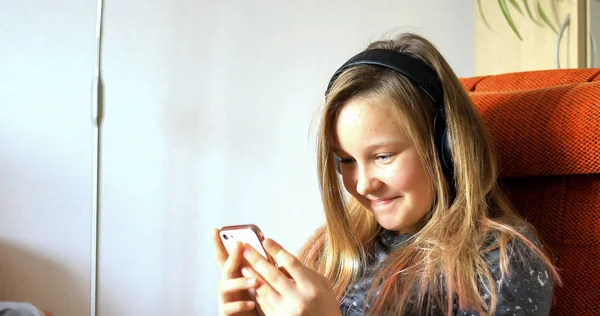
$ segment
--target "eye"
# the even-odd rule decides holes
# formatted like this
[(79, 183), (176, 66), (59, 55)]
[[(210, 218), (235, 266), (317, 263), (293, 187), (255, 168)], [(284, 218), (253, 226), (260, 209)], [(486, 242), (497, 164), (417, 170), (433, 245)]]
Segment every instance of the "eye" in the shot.
[(376, 159), (382, 162), (386, 162), (390, 160), (391, 159), (393, 155), (391, 154), (381, 154), (376, 156)]
[(340, 164), (349, 164), (354, 162), (355, 160), (352, 158), (341, 158), (340, 156), (339, 160)]

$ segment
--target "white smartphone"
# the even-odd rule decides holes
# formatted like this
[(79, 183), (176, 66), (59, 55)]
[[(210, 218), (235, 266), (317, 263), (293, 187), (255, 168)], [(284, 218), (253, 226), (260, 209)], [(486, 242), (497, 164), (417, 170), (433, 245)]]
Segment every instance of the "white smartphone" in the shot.
[[(230, 255), (237, 241), (251, 246), (267, 259), (268, 261), (276, 266), (275, 262), (265, 250), (262, 244), (264, 237), (260, 229), (256, 225), (250, 224), (245, 225), (225, 226), (220, 229), (219, 236), (228, 254)], [(258, 304), (256, 304), (256, 310), (259, 316), (266, 316)], [(248, 291), (254, 301), (256, 301), (256, 294), (254, 289), (249, 289)]]
[(228, 253), (231, 253), (235, 245), (238, 241), (244, 244), (247, 244), (251, 246), (258, 252), (266, 258), (270, 263), (275, 264), (273, 259), (271, 257), (265, 250), (262, 244), (264, 237), (260, 229), (256, 225), (250, 224), (244, 224), (246, 225), (225, 226), (220, 229), (220, 238), (224, 246)]

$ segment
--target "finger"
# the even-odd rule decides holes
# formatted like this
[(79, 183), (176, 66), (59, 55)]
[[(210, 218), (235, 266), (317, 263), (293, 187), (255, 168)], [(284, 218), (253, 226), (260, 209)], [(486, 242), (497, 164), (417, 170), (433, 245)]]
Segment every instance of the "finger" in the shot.
[(215, 256), (220, 267), (222, 268), (224, 264), (228, 257), (227, 251), (226, 250), (221, 240), (219, 235), (220, 233), (219, 229), (214, 228), (213, 233), (213, 241), (215, 248)]
[[(248, 279), (252, 278), (256, 279), (256, 283), (255, 288), (264, 283), (268, 283), (262, 278), (262, 276), (255, 271), (250, 267), (242, 267), (241, 272), (242, 276)], [(290, 279), (291, 282), (294, 283), (294, 281)]]
[(251, 278), (256, 280), (256, 284), (260, 284), (265, 283), (267, 282), (255, 271), (250, 267), (246, 267), (245, 265), (245, 267), (241, 268), (241, 272), (242, 276), (248, 279), (250, 279)]
[(255, 286), (257, 282), (255, 278), (237, 278), (233, 279), (225, 279), (219, 282), (219, 294), (224, 295), (243, 290), (247, 290)]
[(243, 255), (249, 264), (262, 278), (267, 283), (275, 289), (278, 292), (285, 295), (285, 293), (290, 291), (293, 284), (288, 277), (287, 277), (274, 265), (267, 261), (265, 257), (260, 254), (251, 246), (244, 247)]
[[(256, 309), (257, 313), (259, 316), (272, 315), (277, 315), (275, 307), (269, 303), (265, 300), (261, 299), (256, 296)], [(279, 305), (274, 305), (277, 306)]]
[[(250, 267), (243, 267), (242, 270), (242, 274), (247, 278), (253, 278), (257, 280), (256, 284), (253, 289), (254, 296), (258, 303), (260, 307), (266, 311), (273, 310), (273, 306), (279, 306), (282, 298), (280, 293), (278, 293), (275, 289), (262, 279), (260, 275)], [(266, 314), (272, 314), (271, 312)]]
[(239, 271), (242, 257), (241, 252), (243, 248), (240, 242), (236, 242), (228, 258), (223, 266), (223, 279), (229, 279), (239, 277)]
[(235, 302), (223, 303), (221, 310), (221, 314), (226, 315), (233, 315), (242, 312), (253, 310), (255, 307), (255, 302), (251, 301), (239, 301)]
[(307, 277), (307, 270), (305, 266), (294, 256), (287, 251), (280, 245), (272, 239), (265, 239), (263, 242), (263, 246), (279, 267), (284, 269), (287, 274), (298, 283), (302, 283)]

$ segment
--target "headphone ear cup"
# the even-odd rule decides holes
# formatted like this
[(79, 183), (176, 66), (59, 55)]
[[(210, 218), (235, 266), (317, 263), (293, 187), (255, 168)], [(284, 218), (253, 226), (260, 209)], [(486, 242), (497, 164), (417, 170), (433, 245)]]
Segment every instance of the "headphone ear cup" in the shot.
[(445, 128), (441, 137), (441, 142), (438, 146), (443, 169), (447, 172), (452, 175), (454, 169), (454, 165), (452, 157), (452, 146), (450, 136)]
[(454, 165), (452, 157), (451, 148), (452, 150), (451, 141), (444, 120), (445, 119), (442, 113), (439, 110), (434, 117), (434, 135), (436, 143), (436, 148), (441, 165), (443, 171), (446, 176), (448, 181), (452, 181), (453, 176), (454, 172)]
[(454, 164), (452, 156), (452, 143), (451, 138), (446, 129), (444, 129), (442, 135), (441, 139), (441, 143), (436, 145), (439, 145), (438, 149), (439, 155), (441, 162), (441, 166), (446, 178), (449, 183), (450, 195), (450, 200), (453, 201), (456, 196), (456, 184), (454, 178)]

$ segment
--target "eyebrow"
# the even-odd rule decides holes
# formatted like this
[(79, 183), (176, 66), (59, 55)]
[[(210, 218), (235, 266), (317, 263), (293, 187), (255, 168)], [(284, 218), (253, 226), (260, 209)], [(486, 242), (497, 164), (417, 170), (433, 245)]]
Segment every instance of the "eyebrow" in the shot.
[(365, 147), (367, 149), (371, 149), (380, 147), (384, 147), (396, 145), (399, 145), (407, 143), (405, 140), (398, 140), (388, 139), (384, 139), (382, 140), (373, 142)]
[[(408, 141), (406, 140), (383, 139), (382, 139), (373, 142), (364, 147), (365, 150), (373, 150), (377, 148), (401, 145), (408, 143)], [(338, 144), (336, 144), (336, 145), (332, 147), (333, 152), (342, 152), (346, 152), (340, 148)]]

